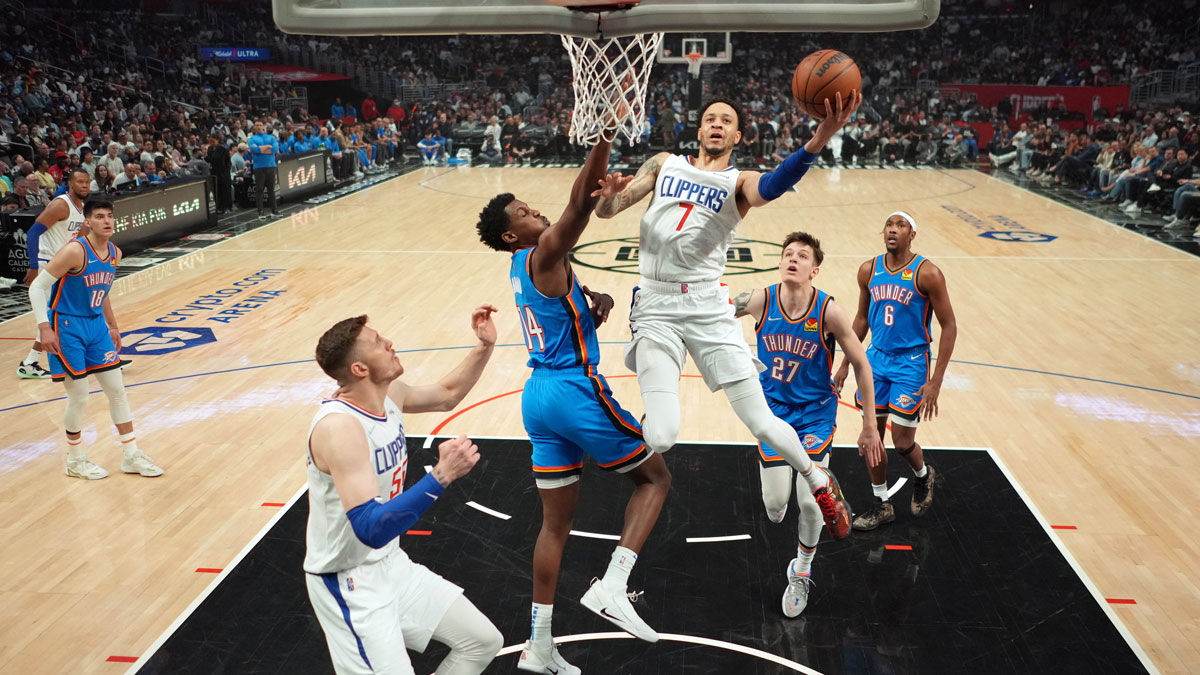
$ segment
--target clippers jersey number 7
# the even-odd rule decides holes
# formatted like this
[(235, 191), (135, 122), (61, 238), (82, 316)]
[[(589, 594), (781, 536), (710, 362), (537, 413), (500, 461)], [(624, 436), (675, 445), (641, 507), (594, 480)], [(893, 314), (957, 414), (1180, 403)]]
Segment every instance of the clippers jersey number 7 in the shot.
[(541, 352), (545, 351), (545, 331), (539, 324), (533, 312), (532, 308), (528, 305), (519, 306), (519, 313), (527, 350)]

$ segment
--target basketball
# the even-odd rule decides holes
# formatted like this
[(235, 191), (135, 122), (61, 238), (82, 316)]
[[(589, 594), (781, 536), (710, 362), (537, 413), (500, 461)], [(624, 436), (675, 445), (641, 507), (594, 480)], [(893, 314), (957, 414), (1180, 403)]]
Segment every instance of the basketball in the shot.
[(793, 94), (797, 105), (804, 114), (820, 119), (826, 116), (825, 102), (827, 98), (835, 114), (837, 107), (837, 92), (841, 93), (843, 104), (848, 106), (853, 90), (861, 90), (862, 80), (860, 70), (852, 58), (840, 51), (827, 49), (817, 51), (805, 57), (795, 69), (792, 84)]

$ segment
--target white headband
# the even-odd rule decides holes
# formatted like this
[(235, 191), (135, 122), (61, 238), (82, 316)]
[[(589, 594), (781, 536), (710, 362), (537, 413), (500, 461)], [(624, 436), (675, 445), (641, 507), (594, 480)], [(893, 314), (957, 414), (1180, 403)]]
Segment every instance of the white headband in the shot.
[(911, 229), (915, 231), (917, 228), (914, 218), (905, 212), (901, 211), (895, 211), (887, 216), (885, 222), (893, 217), (898, 215), (904, 218), (910, 225)]

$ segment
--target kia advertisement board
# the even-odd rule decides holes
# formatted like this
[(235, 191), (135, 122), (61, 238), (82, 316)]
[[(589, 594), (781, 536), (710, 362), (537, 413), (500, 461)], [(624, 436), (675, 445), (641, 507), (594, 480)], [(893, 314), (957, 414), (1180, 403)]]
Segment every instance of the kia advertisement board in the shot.
[(301, 154), (281, 156), (278, 161), (278, 198), (280, 202), (294, 201), (308, 195), (330, 187), (332, 183), (332, 172), (327, 165), (328, 152), (319, 150)]

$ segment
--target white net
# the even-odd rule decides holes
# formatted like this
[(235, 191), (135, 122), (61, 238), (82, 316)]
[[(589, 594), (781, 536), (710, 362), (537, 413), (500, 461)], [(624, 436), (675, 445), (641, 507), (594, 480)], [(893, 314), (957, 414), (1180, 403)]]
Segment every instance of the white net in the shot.
[(597, 39), (562, 36), (562, 41), (571, 59), (573, 74), (572, 82), (575, 99), (574, 113), (569, 133), (572, 143), (593, 146), (602, 138), (612, 142), (620, 133), (633, 145), (642, 136), (647, 114), (645, 103), (650, 75), (662, 33), (649, 33), (617, 38)]

